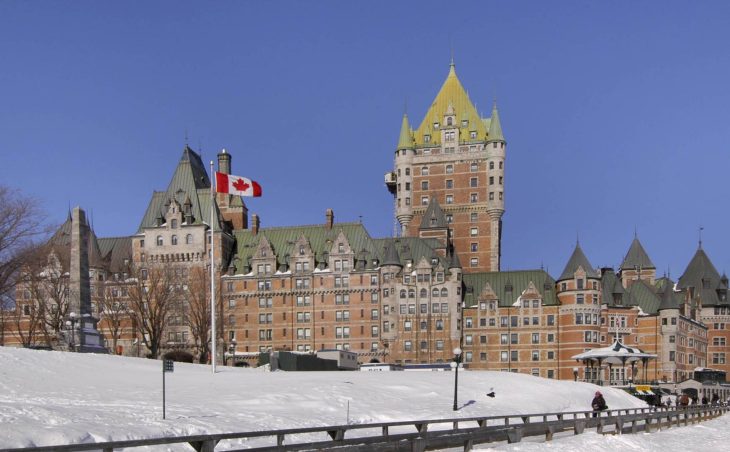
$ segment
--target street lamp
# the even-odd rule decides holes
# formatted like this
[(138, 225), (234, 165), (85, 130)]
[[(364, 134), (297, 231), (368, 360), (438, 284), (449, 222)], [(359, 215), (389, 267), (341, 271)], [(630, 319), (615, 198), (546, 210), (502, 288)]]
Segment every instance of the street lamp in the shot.
[(574, 377), (574, 381), (577, 382), (578, 373), (579, 371), (578, 367), (574, 367), (573, 370)]
[(75, 326), (78, 321), (76, 318), (76, 313), (72, 311), (69, 315), (69, 319), (65, 322), (67, 329), (70, 329), (72, 336), (71, 340), (69, 344), (72, 350), (75, 350)]
[(235, 355), (236, 347), (237, 343), (235, 339), (232, 339), (229, 345), (229, 353), (231, 360), (232, 367), (233, 366), (235, 366)]
[(458, 382), (458, 371), (459, 365), (461, 361), (462, 350), (458, 347), (453, 349), (454, 356), (455, 378), (454, 392), (454, 396), (453, 409), (455, 412), (458, 409), (457, 404)]

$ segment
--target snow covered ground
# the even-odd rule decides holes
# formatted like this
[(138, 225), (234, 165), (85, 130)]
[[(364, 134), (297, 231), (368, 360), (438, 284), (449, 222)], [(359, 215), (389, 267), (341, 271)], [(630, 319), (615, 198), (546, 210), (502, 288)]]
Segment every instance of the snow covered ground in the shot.
[[(131, 439), (179, 434), (198, 434), (373, 422), (546, 412), (587, 410), (597, 387), (589, 384), (550, 380), (523, 375), (497, 372), (467, 371), (459, 372), (459, 412), (452, 411), (454, 374), (449, 372), (268, 372), (264, 370), (221, 367), (214, 376), (208, 366), (176, 363), (174, 373), (167, 375), (167, 420), (162, 419), (161, 362), (144, 359), (29, 350), (0, 347), (0, 448)], [(728, 431), (730, 421), (723, 418), (697, 426), (680, 428), (661, 433), (604, 437), (592, 433), (556, 440), (551, 443), (489, 446), (497, 450), (540, 450), (552, 448), (563, 450), (614, 450), (618, 448), (640, 450), (696, 450), (705, 440), (710, 448), (720, 444), (721, 430)], [(642, 402), (619, 390), (601, 387), (610, 409), (645, 406)], [(493, 389), (495, 398), (485, 396)], [(230, 443), (240, 447), (250, 443)]]

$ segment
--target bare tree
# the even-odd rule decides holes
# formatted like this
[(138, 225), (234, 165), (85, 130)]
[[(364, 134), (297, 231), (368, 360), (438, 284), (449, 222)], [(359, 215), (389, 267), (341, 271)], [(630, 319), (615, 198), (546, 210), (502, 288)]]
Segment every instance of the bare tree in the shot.
[(29, 249), (32, 249), (36, 238), (47, 231), (43, 226), (45, 220), (36, 200), (22, 195), (16, 190), (0, 185), (0, 296), (10, 297), (15, 288), (20, 274), (20, 270), (23, 265)]
[(131, 269), (131, 281), (128, 289), (130, 314), (135, 320), (138, 327), (142, 333), (142, 340), (150, 351), (150, 357), (154, 359), (158, 357), (163, 336), (170, 316), (176, 304), (181, 298), (181, 284), (173, 266), (169, 264), (165, 265), (156, 264), (143, 267), (134, 265)]
[[(208, 361), (211, 345), (210, 340), (210, 330), (211, 324), (210, 317), (211, 313), (210, 304), (210, 273), (203, 267), (194, 267), (189, 271), (188, 284), (184, 294), (188, 307), (188, 314), (186, 317), (186, 321), (195, 342), (200, 363), (204, 363)], [(220, 284), (216, 284), (216, 297), (218, 305), (217, 311), (220, 317)], [(221, 323), (218, 329), (222, 328)]]
[(99, 312), (99, 316), (103, 325), (110, 335), (112, 340), (112, 352), (116, 354), (118, 342), (121, 336), (124, 323), (129, 320), (130, 314), (126, 298), (124, 295), (128, 290), (126, 285), (111, 281), (107, 281), (102, 288), (97, 300)]
[(50, 347), (56, 346), (65, 328), (65, 321), (69, 313), (69, 302), (70, 298), (69, 279), (64, 264), (68, 266), (69, 256), (69, 250), (65, 247), (55, 247), (48, 245), (37, 248), (26, 260), (26, 264), (23, 269), (23, 288), (29, 292), (33, 304), (38, 314), (38, 334), (42, 337), (45, 344)]

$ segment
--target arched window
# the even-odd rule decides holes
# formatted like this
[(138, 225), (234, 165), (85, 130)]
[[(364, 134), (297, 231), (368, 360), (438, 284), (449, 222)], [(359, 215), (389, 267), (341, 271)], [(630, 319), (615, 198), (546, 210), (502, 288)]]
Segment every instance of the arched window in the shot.
[(448, 290), (446, 288), (442, 288), (441, 291), (441, 297), (443, 298), (448, 297)]
[(157, 246), (162, 246), (163, 244), (163, 240), (162, 236), (158, 235), (156, 239), (156, 242)]
[(439, 297), (439, 290), (436, 288), (435, 287), (432, 291), (432, 297), (437, 298)]
[(421, 169), (421, 175), (429, 175), (429, 170), (428, 166), (423, 166)]
[(415, 298), (415, 291), (414, 289), (410, 289), (408, 293), (408, 298)]
[(171, 243), (172, 245), (176, 245), (178, 244), (178, 240), (177, 235), (172, 235), (171, 239)]
[(186, 236), (185, 243), (188, 244), (192, 244), (193, 242), (193, 236), (191, 234), (187, 234)]
[(406, 297), (406, 290), (404, 289), (403, 288), (400, 292), (400, 297), (401, 299), (405, 299)]
[(423, 288), (420, 291), (420, 298), (426, 298), (428, 297), (428, 293), (427, 289)]

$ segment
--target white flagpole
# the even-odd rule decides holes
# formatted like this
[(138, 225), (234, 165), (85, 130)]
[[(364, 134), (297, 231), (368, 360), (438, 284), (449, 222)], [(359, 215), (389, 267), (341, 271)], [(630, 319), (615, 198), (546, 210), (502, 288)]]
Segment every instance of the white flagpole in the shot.
[(210, 201), (211, 205), (210, 210), (210, 232), (211, 236), (210, 243), (210, 268), (211, 290), (211, 340), (212, 346), (211, 355), (212, 371), (214, 375), (216, 372), (216, 332), (215, 309), (215, 289), (214, 256), (214, 249), (213, 245), (214, 241), (214, 189), (213, 182), (215, 178), (214, 167), (214, 163), (211, 159), (210, 163), (211, 173), (211, 180)]

